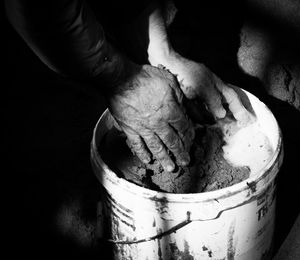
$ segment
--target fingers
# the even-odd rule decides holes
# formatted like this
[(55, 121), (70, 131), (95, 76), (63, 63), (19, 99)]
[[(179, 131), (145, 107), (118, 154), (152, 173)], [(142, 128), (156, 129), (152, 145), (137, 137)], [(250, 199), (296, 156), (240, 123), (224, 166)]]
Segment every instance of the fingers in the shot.
[(185, 109), (183, 105), (183, 100), (184, 98), (183, 93), (178, 86), (171, 86), (173, 90), (174, 99), (169, 101), (168, 106), (164, 107), (168, 110), (164, 112), (169, 116), (165, 120), (170, 124), (155, 130), (163, 142), (167, 147), (173, 154), (176, 159), (177, 164), (183, 166), (187, 166), (190, 161), (189, 151), (193, 141), (195, 135), (194, 130), (192, 123), (185, 113)]
[(127, 138), (127, 143), (130, 148), (142, 162), (148, 164), (151, 160), (151, 156), (149, 150), (153, 155), (161, 164), (165, 171), (171, 172), (175, 169), (175, 165), (168, 152), (169, 149), (173, 154), (178, 165), (187, 166), (190, 160), (189, 154), (185, 151), (184, 146), (182, 142), (176, 132), (169, 125), (159, 128), (156, 133), (148, 133), (141, 138), (138, 134), (133, 134), (129, 131), (125, 131)]
[(175, 165), (168, 153), (167, 150), (163, 144), (158, 136), (154, 134), (150, 134), (143, 136), (143, 138), (147, 146), (153, 155), (159, 160), (161, 164), (164, 169), (165, 170), (170, 172), (174, 170), (175, 169)]
[[(175, 165), (167, 151), (165, 144), (163, 144), (161, 140), (155, 133), (150, 132), (144, 133), (142, 137), (129, 128), (123, 126), (123, 129), (127, 137), (127, 144), (135, 155), (145, 164), (150, 163), (151, 159), (150, 151), (154, 157), (159, 161), (164, 169), (169, 172), (174, 170)], [(168, 134), (161, 135), (166, 140), (171, 140), (176, 137), (171, 132), (169, 135), (169, 131), (164, 131)], [(172, 150), (173, 148), (171, 144)]]
[(183, 166), (185, 166), (189, 164), (190, 158), (188, 153), (184, 148), (184, 146), (181, 140), (177, 134), (171, 126), (167, 125), (165, 125), (156, 131), (157, 134), (166, 147), (171, 151), (176, 159), (177, 164)]
[(179, 109), (175, 112), (177, 113), (172, 113), (172, 115), (168, 120), (169, 124), (175, 129), (183, 144), (183, 146), (186, 152), (189, 152), (191, 146), (195, 135), (194, 130), (192, 123), (187, 117), (183, 111)]
[(173, 171), (175, 167), (174, 163), (168, 152), (169, 151), (174, 155), (177, 165), (183, 166), (187, 166), (190, 161), (189, 151), (193, 140), (195, 135), (193, 126), (190, 120), (186, 116), (184, 112), (184, 108), (174, 101), (170, 101), (164, 109), (166, 109), (163, 114), (168, 115), (165, 119), (149, 131), (141, 131), (140, 133), (145, 142), (146, 145), (155, 158), (159, 160), (161, 164), (166, 171)]
[(124, 131), (127, 137), (127, 144), (130, 148), (133, 153), (144, 163), (146, 164), (150, 162), (151, 160), (151, 156), (146, 147), (142, 139), (141, 138), (138, 134), (134, 134), (128, 131)]
[(249, 113), (244, 106), (241, 101), (238, 95), (233, 89), (229, 87), (224, 84), (217, 84), (217, 87), (220, 92), (221, 92), (225, 99), (228, 104), (229, 108), (233, 115), (236, 120), (241, 122), (245, 122), (249, 120)]
[(206, 103), (207, 105), (209, 110), (216, 118), (221, 119), (219, 118), (224, 118), (226, 114), (226, 111), (223, 106), (220, 94), (219, 93), (215, 88), (211, 88), (210, 91), (211, 89), (210, 94), (209, 92), (206, 99)]

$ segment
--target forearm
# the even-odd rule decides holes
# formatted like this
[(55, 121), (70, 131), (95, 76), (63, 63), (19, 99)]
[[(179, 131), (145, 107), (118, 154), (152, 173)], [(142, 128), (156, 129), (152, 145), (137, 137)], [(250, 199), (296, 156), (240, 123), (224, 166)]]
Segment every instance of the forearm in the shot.
[[(168, 37), (167, 28), (173, 20), (176, 14), (177, 10), (172, 1), (170, 0), (165, 0), (163, 6), (160, 4), (153, 5), (152, 9), (148, 15), (149, 24), (148, 22), (149, 42), (147, 51), (148, 55), (148, 59), (151, 65), (156, 66), (160, 64), (162, 65), (172, 73), (177, 76), (177, 80), (182, 83), (184, 71), (189, 70), (187, 63), (187, 59), (183, 57), (178, 53), (174, 50)], [(183, 91), (187, 94), (181, 83), (180, 85)]]
[(117, 52), (106, 39), (103, 28), (96, 19), (92, 11), (86, 3), (78, 0), (60, 0), (44, 1), (30, 0), (26, 1), (16, 0), (7, 0), (5, 3), (8, 18), (16, 30), (30, 47), (48, 67), (59, 73), (76, 78), (81, 78), (103, 80), (109, 83), (114, 83), (119, 77), (123, 77), (123, 71), (129, 61)]
[(148, 13), (145, 13), (145, 19), (148, 19), (148, 31), (149, 41), (147, 51), (148, 55), (148, 59), (151, 65), (157, 66), (159, 64), (165, 65), (166, 61), (173, 51), (173, 49), (169, 40), (167, 32), (167, 26), (173, 19), (175, 15), (176, 11), (167, 8), (169, 5), (162, 6), (160, 2), (155, 1), (148, 7)]
[(148, 34), (149, 38), (149, 42), (147, 50), (148, 55), (148, 59), (151, 64), (157, 66), (164, 58), (164, 57), (168, 56), (171, 49), (171, 46), (168, 38), (166, 26), (162, 12), (162, 8), (157, 2), (149, 15)]

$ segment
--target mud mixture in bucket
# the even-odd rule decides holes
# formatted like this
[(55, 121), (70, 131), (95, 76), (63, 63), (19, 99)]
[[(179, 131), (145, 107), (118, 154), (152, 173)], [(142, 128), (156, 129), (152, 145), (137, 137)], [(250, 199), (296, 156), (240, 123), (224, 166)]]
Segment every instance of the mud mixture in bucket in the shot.
[[(187, 167), (180, 167), (173, 172), (165, 172), (156, 159), (149, 165), (145, 165), (135, 156), (131, 152), (126, 143), (126, 137), (114, 127), (108, 132), (100, 145), (100, 152), (104, 161), (118, 176), (136, 184), (154, 190), (175, 193), (196, 193), (216, 190), (227, 187), (240, 182), (248, 178), (250, 174), (250, 167), (246, 166), (241, 166), (235, 167), (224, 158), (224, 145), (226, 145), (224, 134), (224, 129), (231, 131), (231, 127), (221, 128), (218, 124), (207, 126), (196, 126), (196, 134), (194, 142), (190, 152), (191, 158), (191, 164)], [(260, 143), (256, 142), (255, 154), (262, 158), (257, 149), (262, 150), (262, 155), (270, 153), (267, 143), (263, 140), (259, 140)], [(250, 142), (246, 148), (251, 146)], [(233, 134), (237, 130), (233, 130)]]

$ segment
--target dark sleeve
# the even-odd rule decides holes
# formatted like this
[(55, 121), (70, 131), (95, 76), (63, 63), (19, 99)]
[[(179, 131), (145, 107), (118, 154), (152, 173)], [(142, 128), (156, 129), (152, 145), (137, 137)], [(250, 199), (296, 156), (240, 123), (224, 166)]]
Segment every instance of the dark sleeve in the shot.
[(109, 65), (106, 61), (112, 51), (110, 46), (106, 41), (104, 32), (102, 27), (96, 19), (92, 11), (86, 2), (79, 0), (6, 0), (5, 4), (7, 16), (12, 25), (30, 47), (48, 67), (59, 73), (69, 76), (83, 78), (89, 78), (101, 75), (106, 70)]

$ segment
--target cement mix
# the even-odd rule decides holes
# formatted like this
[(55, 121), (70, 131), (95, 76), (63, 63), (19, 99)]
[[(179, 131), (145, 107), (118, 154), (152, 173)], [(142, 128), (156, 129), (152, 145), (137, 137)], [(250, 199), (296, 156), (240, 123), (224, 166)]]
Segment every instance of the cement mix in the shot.
[[(234, 121), (230, 120), (225, 123), (205, 126), (195, 125), (196, 137), (190, 152), (191, 158), (191, 162), (189, 166), (185, 167), (179, 167), (173, 172), (165, 172), (158, 161), (154, 159), (151, 164), (145, 165), (134, 155), (130, 151), (126, 144), (126, 137), (115, 128), (111, 129), (103, 140), (99, 147), (101, 155), (110, 168), (120, 177), (141, 186), (154, 190), (175, 193), (195, 193), (211, 191), (231, 186), (248, 178), (251, 171), (256, 171), (259, 166), (267, 160), (272, 151), (265, 136), (259, 132), (259, 129), (255, 123), (245, 127), (239, 127)], [(261, 159), (257, 166), (257, 159)]]

